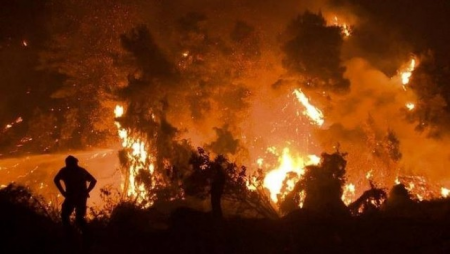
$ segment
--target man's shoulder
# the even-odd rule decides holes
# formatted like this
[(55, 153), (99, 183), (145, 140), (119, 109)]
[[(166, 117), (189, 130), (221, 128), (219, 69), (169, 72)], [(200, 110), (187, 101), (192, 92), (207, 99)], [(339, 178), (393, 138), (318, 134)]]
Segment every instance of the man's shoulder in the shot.
[(62, 168), (57, 172), (61, 174), (62, 173), (66, 172), (67, 171), (67, 167), (64, 167)]
[(87, 173), (88, 172), (85, 168), (81, 167), (78, 167), (79, 170)]
[(57, 174), (56, 177), (64, 178), (67, 174), (67, 169), (68, 168), (64, 167), (60, 169)]

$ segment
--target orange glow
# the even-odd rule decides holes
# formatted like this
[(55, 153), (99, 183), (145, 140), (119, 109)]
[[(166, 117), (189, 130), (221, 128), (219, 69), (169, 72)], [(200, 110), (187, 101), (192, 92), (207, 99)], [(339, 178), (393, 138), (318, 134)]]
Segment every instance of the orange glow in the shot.
[(350, 26), (345, 23), (341, 23), (339, 20), (337, 16), (335, 16), (334, 19), (334, 25), (340, 27), (342, 31), (342, 33), (345, 37), (349, 37), (351, 35), (351, 31)]
[(302, 89), (297, 89), (293, 91), (298, 100), (305, 108), (303, 112), (304, 115), (309, 117), (316, 125), (321, 126), (323, 125), (324, 121), (323, 113), (317, 108), (310, 104), (309, 100), (306, 96), (301, 90)]
[[(289, 148), (284, 148), (282, 154), (279, 159), (279, 164), (278, 168), (272, 170), (266, 175), (264, 179), (263, 186), (269, 190), (271, 199), (274, 203), (278, 203), (279, 197), (283, 197), (293, 190), (296, 184), (301, 178), (305, 172), (304, 168), (305, 166), (317, 163), (317, 156), (311, 156), (306, 160), (300, 157), (293, 157), (290, 152)], [(281, 191), (284, 183), (286, 187), (283, 192)]]
[(407, 102), (406, 107), (409, 111), (411, 111), (415, 108), (415, 104), (413, 103), (408, 103)]
[[(147, 170), (152, 176), (154, 172), (153, 158), (148, 152), (148, 145), (144, 142), (142, 138), (131, 135), (127, 129), (121, 127), (120, 123), (116, 121), (116, 125), (118, 129), (118, 133), (119, 137), (122, 141), (122, 147), (125, 149), (127, 158), (130, 166), (127, 170), (124, 181), (121, 185), (123, 190), (127, 197), (135, 200), (139, 203), (146, 201), (151, 201), (144, 205), (148, 207), (153, 204), (150, 192), (143, 183), (136, 182), (136, 178), (141, 170)], [(124, 115), (124, 108), (118, 104), (114, 111), (116, 118)]]
[(356, 189), (354, 184), (350, 183), (345, 185), (343, 190), (343, 194), (341, 198), (343, 202), (347, 205), (348, 205), (353, 202), (353, 201), (355, 198), (355, 193)]
[(124, 110), (123, 106), (117, 105), (114, 111), (115, 117), (117, 118), (123, 116), (124, 112)]
[(409, 82), (413, 72), (416, 66), (416, 59), (414, 58), (412, 58), (407, 66), (401, 71), (400, 72), (401, 81), (403, 86), (406, 86)]

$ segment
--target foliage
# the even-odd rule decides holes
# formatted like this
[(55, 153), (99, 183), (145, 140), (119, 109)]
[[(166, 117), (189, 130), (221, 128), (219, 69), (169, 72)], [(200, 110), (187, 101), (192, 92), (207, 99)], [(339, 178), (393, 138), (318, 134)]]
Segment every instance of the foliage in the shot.
[(366, 215), (371, 214), (380, 210), (385, 203), (387, 199), (387, 195), (384, 189), (378, 188), (371, 182), (370, 183), (371, 188), (363, 193), (360, 197), (349, 205), (349, 209), (353, 216), (362, 215)]
[(304, 84), (307, 87), (314, 87), (335, 92), (343, 92), (348, 91), (350, 85), (349, 80), (342, 77), (346, 67), (341, 66), (340, 54), (343, 41), (340, 28), (336, 26), (327, 26), (326, 22), (321, 13), (317, 14), (306, 11), (293, 20), (289, 25), (284, 35), (285, 39), (282, 49), (285, 54), (285, 58), (283, 60), (283, 64), (288, 71), (302, 75), (306, 81)]
[(43, 197), (34, 195), (32, 193), (29, 189), (23, 186), (17, 185), (12, 183), (7, 186), (1, 189), (0, 190), (0, 203), (2, 203), (2, 207), (5, 206), (15, 206), (23, 208), (31, 212), (45, 217), (54, 221), (59, 220), (59, 214), (57, 210), (52, 206), (46, 203)]
[(90, 216), (92, 216), (92, 220), (95, 220), (104, 224), (108, 223), (114, 210), (123, 200), (122, 194), (116, 189), (111, 186), (105, 186), (100, 189), (100, 197), (103, 203), (101, 206), (93, 207), (89, 207)]
[(345, 182), (346, 164), (347, 163), (345, 159), (346, 153), (342, 153), (338, 151), (332, 154), (323, 153), (321, 162), (319, 166), (312, 165), (306, 167), (306, 172), (289, 195), (282, 202), (280, 206), (283, 213), (287, 213), (291, 211), (300, 204), (300, 194), (303, 190), (305, 192), (305, 196), (303, 204), (303, 208), (309, 210), (320, 213), (339, 215), (348, 213), (347, 208), (341, 199), (343, 191), (343, 186)]
[[(225, 172), (226, 178), (224, 189), (223, 199), (227, 200), (231, 203), (230, 206), (235, 205), (236, 213), (241, 214), (247, 213), (270, 218), (277, 217), (277, 213), (273, 208), (268, 197), (265, 193), (262, 186), (262, 176), (248, 176), (244, 166), (240, 167), (229, 161), (224, 157), (219, 155), (212, 161), (209, 156), (203, 148), (198, 148), (197, 153), (193, 153), (190, 162), (192, 166), (192, 171), (183, 183), (187, 195), (193, 195), (201, 198), (205, 198), (209, 196), (210, 186), (214, 172), (214, 168), (220, 167)], [(247, 185), (251, 177), (255, 177), (254, 186), (256, 190), (250, 190)]]
[(62, 1), (50, 1), (45, 10), (51, 14), (47, 19), (46, 28), (51, 34), (44, 50), (39, 53), (39, 69), (62, 77), (58, 89), (46, 100), (51, 100), (54, 104), (53, 109), (59, 119), (57, 126), (61, 131), (62, 148), (77, 148), (102, 144), (110, 138), (115, 136), (112, 112), (115, 105), (113, 95), (116, 90), (124, 84), (127, 67), (119, 61), (124, 52), (120, 44), (119, 36), (130, 27), (130, 23), (138, 20), (138, 16), (130, 17), (136, 13), (131, 4), (124, 1)]

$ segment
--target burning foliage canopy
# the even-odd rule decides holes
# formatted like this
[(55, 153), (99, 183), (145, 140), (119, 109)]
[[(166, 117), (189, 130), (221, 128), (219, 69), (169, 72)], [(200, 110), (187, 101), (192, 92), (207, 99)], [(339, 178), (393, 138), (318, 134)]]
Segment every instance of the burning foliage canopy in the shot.
[[(348, 205), (367, 189), (378, 190), (402, 183), (417, 200), (439, 197), (450, 184), (448, 169), (450, 164), (448, 127), (450, 123), (449, 96), (449, 31), (446, 26), (450, 12), (449, 1), (394, 0), (390, 2), (341, 0), (317, 1), (232, 1), (207, 0), (146, 1), (15, 0), (3, 3), (0, 13), (0, 158), (29, 154), (50, 153), (105, 148), (118, 150), (121, 166), (123, 194), (147, 206), (159, 200), (188, 199), (186, 195), (202, 193), (194, 185), (204, 183), (207, 170), (219, 155), (226, 156), (234, 189), (254, 198), (248, 206), (265, 210), (260, 212), (270, 216), (280, 212), (281, 202), (287, 198), (304, 196), (304, 206), (308, 207), (315, 192), (306, 183), (303, 194), (296, 183), (307, 180), (322, 182), (320, 172), (328, 164), (313, 154), (341, 149), (348, 152), (345, 181), (343, 175), (336, 176), (336, 194)], [(203, 158), (207, 155), (204, 168), (192, 163), (192, 157)], [(10, 172), (11, 167), (0, 167), (0, 173)], [(322, 183), (324, 189), (335, 185)], [(203, 146), (203, 153), (194, 148)]]

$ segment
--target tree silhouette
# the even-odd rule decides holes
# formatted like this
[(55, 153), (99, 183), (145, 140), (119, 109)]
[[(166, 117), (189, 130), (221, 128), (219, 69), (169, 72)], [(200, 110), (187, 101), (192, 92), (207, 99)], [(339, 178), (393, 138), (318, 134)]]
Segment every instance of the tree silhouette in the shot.
[(312, 211), (323, 214), (327, 214), (333, 216), (349, 215), (348, 210), (341, 198), (343, 193), (343, 186), (345, 182), (346, 165), (346, 161), (344, 158), (346, 154), (338, 151), (332, 154), (323, 153), (321, 156), (322, 160), (320, 164), (316, 166), (316, 165), (307, 166), (306, 171), (303, 177), (296, 185), (292, 192), (281, 205), (281, 209), (285, 214), (294, 208), (293, 204), (298, 207), (300, 200), (299, 196), (302, 191), (306, 192), (303, 204), (303, 208)]
[(350, 84), (348, 80), (342, 77), (346, 67), (341, 66), (340, 53), (343, 40), (340, 27), (335, 26), (327, 26), (326, 22), (321, 13), (315, 14), (307, 11), (293, 20), (289, 25), (284, 35), (285, 41), (282, 49), (285, 54), (283, 61), (283, 65), (288, 71), (302, 75), (306, 80), (305, 85), (309, 87), (315, 87), (336, 92), (343, 92), (348, 90)]

